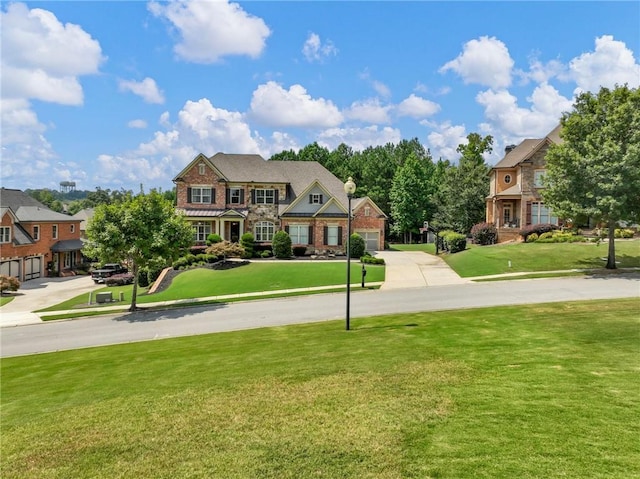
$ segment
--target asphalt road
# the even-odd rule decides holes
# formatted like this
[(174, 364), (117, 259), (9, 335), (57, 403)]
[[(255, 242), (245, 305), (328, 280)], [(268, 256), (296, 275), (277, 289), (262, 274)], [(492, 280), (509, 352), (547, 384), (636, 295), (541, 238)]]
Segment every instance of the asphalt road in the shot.
[[(343, 329), (346, 310), (345, 293), (332, 293), (277, 299), (270, 299), (152, 312), (139, 312), (2, 328), (0, 341), (1, 349), (0, 356), (5, 357), (116, 344), (255, 328), (324, 321), (336, 321), (336, 328)], [(351, 329), (363, 326), (368, 316), (392, 313), (403, 313), (518, 304), (632, 297), (640, 298), (640, 273), (623, 275), (487, 282), (402, 289), (362, 291), (351, 293)]]

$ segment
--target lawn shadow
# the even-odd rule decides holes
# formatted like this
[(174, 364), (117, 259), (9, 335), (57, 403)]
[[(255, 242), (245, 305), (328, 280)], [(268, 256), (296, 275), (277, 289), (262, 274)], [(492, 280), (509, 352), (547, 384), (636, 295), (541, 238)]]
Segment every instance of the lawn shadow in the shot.
[(162, 307), (148, 308), (140, 307), (137, 311), (124, 313), (113, 318), (113, 321), (120, 322), (138, 323), (171, 320), (181, 319), (200, 314), (207, 311), (214, 312), (228, 307), (228, 303), (224, 302), (217, 302), (204, 305), (200, 304), (191, 306), (183, 304), (175, 307)]

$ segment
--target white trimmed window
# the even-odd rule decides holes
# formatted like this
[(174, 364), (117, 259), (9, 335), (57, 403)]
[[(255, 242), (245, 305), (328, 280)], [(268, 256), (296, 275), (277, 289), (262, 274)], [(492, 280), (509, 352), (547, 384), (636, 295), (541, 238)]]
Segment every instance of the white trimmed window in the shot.
[(75, 233), (75, 224), (71, 224), (70, 227), (70, 233)]
[(558, 224), (558, 218), (554, 216), (552, 210), (544, 205), (544, 203), (540, 202), (532, 202), (531, 207), (531, 224)]
[(206, 203), (208, 204), (212, 202), (212, 187), (191, 187), (191, 203)]
[(57, 239), (58, 237), (58, 225), (52, 225), (52, 239)]
[[(510, 184), (512, 180), (512, 176), (509, 174), (507, 174), (504, 176), (504, 180), (505, 184)], [(534, 180), (535, 182), (535, 179)]]
[(339, 227), (337, 226), (328, 226), (327, 229), (327, 236), (326, 240), (328, 246), (337, 246), (339, 243)]
[(539, 188), (545, 187), (544, 186), (544, 182), (545, 170), (535, 170), (534, 173), (534, 187)]
[(242, 192), (241, 188), (229, 188), (229, 199), (228, 203), (231, 204), (241, 204), (242, 202)]
[(206, 242), (207, 238), (211, 233), (211, 224), (207, 222), (199, 222), (193, 223), (194, 235), (194, 240), (198, 243), (202, 243)]
[(275, 189), (255, 189), (255, 204), (275, 204)]
[(0, 227), (0, 243), (7, 243), (11, 242), (11, 227)]
[(364, 209), (364, 216), (367, 217), (371, 216), (371, 208), (368, 206), (367, 205)]
[(312, 204), (323, 204), (323, 195), (321, 194), (310, 194), (309, 197), (309, 202)]
[(34, 225), (33, 228), (33, 238), (36, 242), (37, 241), (40, 239), (40, 226), (38, 225)]
[(267, 242), (272, 241), (274, 233), (274, 223), (266, 221), (262, 221), (255, 224), (254, 231), (255, 240), (258, 242)]
[(289, 235), (293, 244), (309, 244), (309, 225), (289, 225)]

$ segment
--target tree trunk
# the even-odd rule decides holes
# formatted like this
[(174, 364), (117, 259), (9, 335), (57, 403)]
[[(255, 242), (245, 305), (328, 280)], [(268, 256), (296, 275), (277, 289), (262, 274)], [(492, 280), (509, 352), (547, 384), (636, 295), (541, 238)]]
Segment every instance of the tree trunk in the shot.
[(132, 270), (133, 278), (133, 284), (131, 304), (128, 311), (133, 312), (137, 310), (136, 300), (137, 301), (138, 274), (138, 267), (137, 263), (133, 262)]
[(608, 226), (608, 256), (606, 268), (609, 269), (616, 269), (615, 252), (615, 241), (614, 243), (615, 236), (615, 231), (616, 223), (613, 221), (609, 221)]

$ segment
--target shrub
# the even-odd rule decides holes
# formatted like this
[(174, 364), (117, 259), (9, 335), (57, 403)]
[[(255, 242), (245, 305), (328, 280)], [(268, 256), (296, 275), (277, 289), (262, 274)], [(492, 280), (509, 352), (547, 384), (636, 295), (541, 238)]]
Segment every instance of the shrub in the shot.
[(225, 240), (219, 243), (215, 243), (210, 246), (206, 249), (207, 254), (214, 255), (225, 258), (230, 257), (241, 257), (244, 252), (244, 248), (239, 244), (230, 242)]
[(205, 252), (206, 248), (206, 246), (202, 245), (194, 245), (189, 248), (189, 253), (193, 255), (201, 254)]
[(471, 232), (472, 239), (475, 244), (484, 245), (488, 245), (495, 244), (497, 239), (497, 229), (493, 223), (478, 223), (472, 227)]
[(365, 240), (357, 233), (353, 233), (350, 238), (350, 256), (354, 258), (358, 258), (363, 256), (365, 254), (366, 248)]
[(242, 234), (240, 241), (241, 246), (244, 248), (244, 253), (242, 254), (242, 258), (247, 259), (251, 259), (254, 255), (254, 250), (255, 242), (254, 235), (249, 232)]
[(532, 243), (537, 241), (539, 237), (540, 236), (536, 233), (532, 233), (527, 236), (525, 241), (528, 243)]
[(303, 256), (306, 254), (307, 248), (306, 246), (294, 246), (293, 249), (293, 255), (299, 257), (299, 256)]
[(261, 257), (264, 258), (268, 258), (272, 256), (272, 254), (271, 250), (263, 250), (260, 254)]
[(529, 235), (535, 233), (539, 236), (544, 233), (553, 231), (558, 229), (558, 226), (550, 224), (536, 224), (532, 225), (528, 225), (522, 228), (519, 233), (523, 238), (526, 242)]
[(207, 237), (206, 242), (207, 246), (211, 246), (210, 245), (222, 242), (222, 239), (220, 235), (216, 234), (209, 234)]
[(132, 284), (134, 279), (133, 274), (129, 273), (120, 274), (114, 275), (110, 277), (105, 280), (105, 286), (120, 286), (125, 285)]
[(634, 231), (631, 229), (622, 229), (618, 228), (620, 229), (615, 229), (614, 234), (615, 238), (623, 238), (621, 239), (628, 238), (632, 238), (634, 235)]
[(466, 249), (466, 236), (451, 230), (446, 230), (440, 234), (443, 241), (443, 246), (444, 250), (450, 253), (456, 253), (462, 251)]
[(277, 258), (283, 259), (287, 259), (292, 257), (292, 242), (290, 237), (288, 233), (283, 230), (278, 230), (274, 235), (272, 241), (273, 254)]
[(20, 288), (21, 284), (19, 280), (12, 276), (4, 275), (0, 275), (0, 292), (11, 291), (16, 291)]
[(362, 263), (369, 264), (385, 264), (384, 258), (380, 258), (374, 257), (370, 255), (366, 255), (362, 257), (361, 256), (360, 260)]

